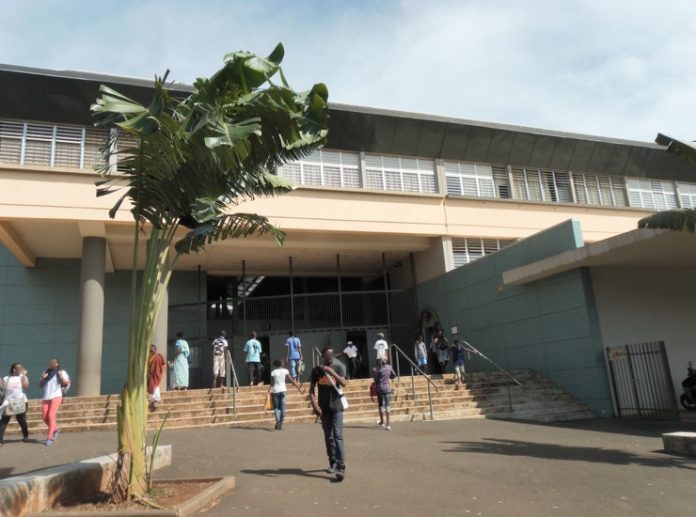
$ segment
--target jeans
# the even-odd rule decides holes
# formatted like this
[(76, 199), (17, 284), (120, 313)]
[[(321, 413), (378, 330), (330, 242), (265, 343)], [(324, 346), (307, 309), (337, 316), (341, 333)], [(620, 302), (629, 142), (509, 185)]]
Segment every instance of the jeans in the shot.
[(277, 423), (282, 425), (285, 416), (286, 410), (286, 392), (281, 392), (279, 393), (273, 393), (273, 401), (275, 417)]
[(382, 414), (385, 410), (387, 414), (390, 414), (391, 393), (378, 393), (377, 398), (378, 396), (378, 401), (379, 413)]
[(62, 398), (60, 397), (42, 401), (42, 417), (48, 428), (47, 435), (47, 439), (51, 440), (57, 429), (57, 413), (59, 408), (62, 403)]
[[(15, 415), (17, 421), (20, 426), (22, 433), (24, 439), (28, 438), (28, 429), (26, 419), (26, 413), (23, 413)], [(5, 430), (12, 417), (4, 414), (0, 420), (0, 444), (2, 444), (4, 439)]]
[(299, 358), (295, 358), (297, 359), (289, 359), (290, 375), (293, 378), (297, 380), (300, 377), (298, 369), (298, 364), (301, 359)]
[(357, 357), (351, 357), (353, 358), (348, 358), (348, 368), (349, 378), (352, 379), (356, 379), (357, 375), (358, 365), (358, 361)]
[(330, 466), (335, 466), (339, 470), (345, 470), (345, 455), (343, 435), (343, 412), (340, 410), (331, 410), (322, 408), (322, 414), (321, 421), (324, 434), (326, 449)]
[(247, 364), (249, 379), (250, 384), (253, 384), (257, 382), (262, 382), (262, 376), (260, 368), (260, 362), (249, 362)]

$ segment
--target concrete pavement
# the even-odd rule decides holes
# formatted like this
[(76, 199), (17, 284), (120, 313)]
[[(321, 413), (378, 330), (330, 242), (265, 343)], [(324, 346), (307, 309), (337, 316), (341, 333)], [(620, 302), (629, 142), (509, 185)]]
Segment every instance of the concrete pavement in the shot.
[[(342, 483), (333, 483), (324, 470), (326, 463), (320, 426), (308, 424), (291, 425), (279, 433), (269, 428), (225, 428), (164, 431), (162, 443), (173, 443), (173, 465), (158, 472), (161, 477), (190, 477), (226, 474), (237, 475), (237, 490), (205, 513), (210, 516), (245, 515), (368, 515), (403, 516), (423, 514), (501, 516), (583, 515), (620, 516), (679, 516), (692, 514), (696, 506), (696, 461), (661, 453), (660, 432), (667, 430), (696, 430), (696, 423), (662, 424), (597, 421), (569, 424), (547, 425), (478, 419), (467, 420), (394, 424), (392, 433), (367, 426), (349, 426), (345, 433), (347, 452), (347, 479)], [(79, 458), (86, 458), (113, 451), (114, 433), (92, 433), (63, 434), (52, 447), (8, 442), (0, 451), (0, 475), (10, 475)]]

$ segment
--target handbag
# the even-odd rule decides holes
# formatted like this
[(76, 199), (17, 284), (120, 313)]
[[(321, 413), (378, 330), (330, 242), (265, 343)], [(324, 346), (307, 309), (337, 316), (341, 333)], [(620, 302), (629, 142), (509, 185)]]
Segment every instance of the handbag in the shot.
[(5, 415), (12, 416), (20, 414), (25, 413), (27, 408), (27, 399), (25, 393), (20, 393), (7, 398), (7, 404), (5, 408)]
[(343, 410), (349, 409), (349, 404), (347, 399), (342, 389), (343, 388), (338, 387), (335, 382), (333, 378), (328, 374), (324, 373), (324, 374), (328, 379), (331, 384), (336, 391), (339, 396), (339, 399), (341, 403)]
[(272, 398), (270, 393), (267, 393), (265, 402), (264, 406), (264, 410), (267, 411), (269, 411), (273, 409), (273, 405)]

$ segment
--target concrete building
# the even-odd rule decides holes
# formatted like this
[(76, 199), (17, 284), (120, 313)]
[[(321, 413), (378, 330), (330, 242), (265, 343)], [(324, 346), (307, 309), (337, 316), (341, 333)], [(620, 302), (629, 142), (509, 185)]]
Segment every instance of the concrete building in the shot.
[[(235, 364), (241, 366), (244, 336), (256, 329), (271, 359), (282, 356), (287, 330), (294, 329), (304, 342), (305, 352), (331, 344), (339, 349), (349, 338), (358, 344), (367, 358), (378, 330), (410, 351), (415, 333), (422, 330), (424, 310), (448, 332), (455, 331), (507, 368), (533, 368), (543, 372), (604, 416), (614, 412), (604, 347), (649, 340), (664, 340), (675, 379), (688, 356), (690, 329), (682, 322), (657, 328), (649, 323), (658, 310), (673, 315), (672, 304), (685, 310), (693, 296), (674, 294), (694, 273), (682, 274), (685, 260), (665, 274), (662, 261), (675, 250), (658, 245), (676, 237), (656, 236), (649, 258), (646, 241), (632, 251), (596, 253), (619, 235), (634, 231), (638, 219), (659, 209), (696, 206), (696, 169), (668, 154), (657, 144), (335, 104), (332, 108), (328, 146), (303, 161), (282, 166), (277, 173), (296, 182), (298, 189), (284, 198), (247, 202), (239, 209), (264, 214), (289, 234), (284, 247), (278, 248), (269, 240), (255, 238), (216, 244), (202, 254), (182, 258), (170, 284), (167, 309), (158, 323), (157, 343), (165, 351), (176, 329), (184, 331), (193, 347), (192, 386), (210, 384), (210, 340), (223, 328), (232, 336)], [(125, 369), (132, 220), (129, 212), (122, 208), (112, 221), (107, 214), (115, 200), (96, 196), (94, 164), (100, 161), (99, 146), (106, 134), (91, 125), (89, 106), (102, 82), (142, 102), (149, 98), (149, 81), (87, 73), (0, 66), (0, 366), (22, 360), (36, 380), (49, 356), (58, 355), (74, 377), (78, 394), (119, 392)], [(616, 307), (614, 299), (632, 300), (636, 306)], [(190, 87), (177, 85), (173, 93), (184, 96)]]

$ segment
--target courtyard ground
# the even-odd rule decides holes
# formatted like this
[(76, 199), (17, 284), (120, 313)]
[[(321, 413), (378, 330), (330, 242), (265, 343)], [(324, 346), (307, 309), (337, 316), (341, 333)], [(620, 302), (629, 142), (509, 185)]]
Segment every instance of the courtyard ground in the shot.
[[(237, 490), (204, 513), (210, 516), (245, 515), (370, 515), (399, 516), (421, 515), (528, 516), (692, 516), (696, 511), (696, 461), (662, 453), (660, 432), (671, 430), (696, 430), (696, 423), (635, 423), (609, 420), (550, 425), (477, 419), (468, 420), (395, 424), (391, 433), (363, 425), (348, 425), (345, 433), (347, 452), (347, 477), (343, 483), (334, 483), (327, 473), (320, 425), (289, 425), (281, 433), (265, 427), (193, 429), (165, 431), (161, 443), (173, 443), (174, 464), (158, 472), (159, 477), (193, 477), (230, 474), (237, 476)], [(0, 478), (70, 461), (114, 452), (114, 433), (92, 432), (61, 435), (53, 446), (18, 443), (12, 435), (0, 451)]]

